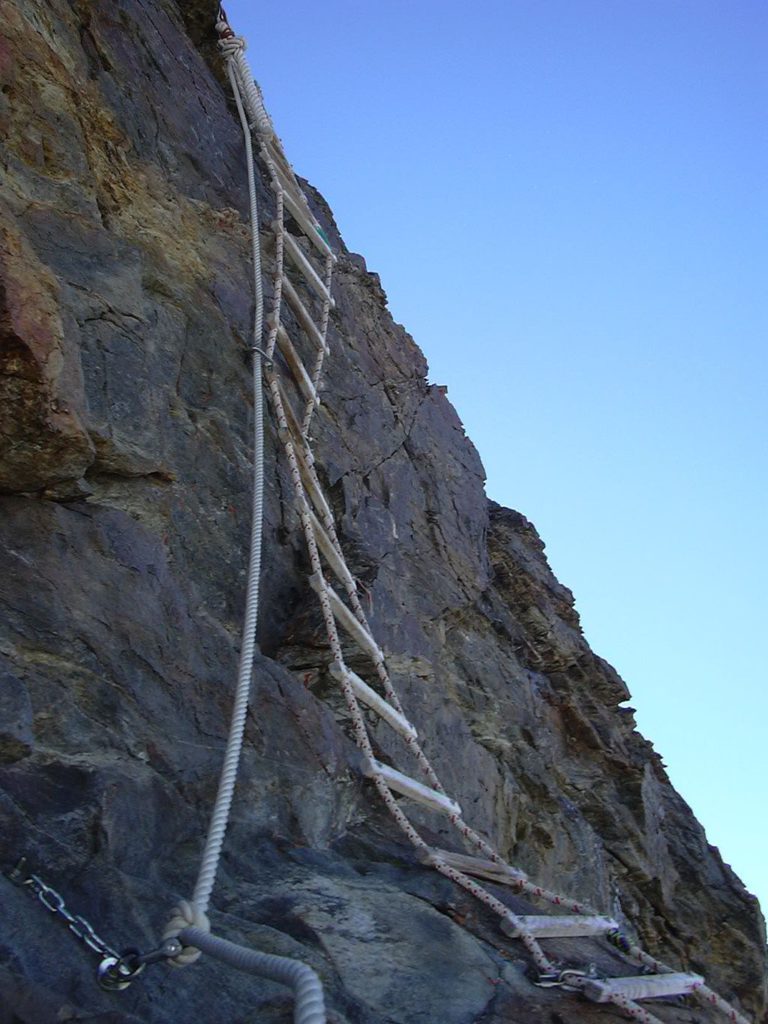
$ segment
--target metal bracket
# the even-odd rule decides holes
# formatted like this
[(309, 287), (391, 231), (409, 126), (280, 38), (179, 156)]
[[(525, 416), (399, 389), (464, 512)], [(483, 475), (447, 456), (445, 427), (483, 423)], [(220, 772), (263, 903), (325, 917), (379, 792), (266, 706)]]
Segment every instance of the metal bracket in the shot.
[(98, 967), (97, 975), (99, 986), (108, 991), (121, 991), (127, 988), (144, 969), (148, 965), (170, 959), (181, 953), (183, 946), (177, 938), (171, 938), (166, 940), (156, 949), (144, 954), (135, 949), (127, 949), (120, 957), (108, 956), (103, 958)]
[(560, 988), (566, 991), (578, 991), (582, 988), (575, 979), (597, 979), (597, 972), (595, 964), (589, 964), (586, 969), (564, 968), (554, 972), (541, 974), (532, 983), (538, 987), (547, 988)]

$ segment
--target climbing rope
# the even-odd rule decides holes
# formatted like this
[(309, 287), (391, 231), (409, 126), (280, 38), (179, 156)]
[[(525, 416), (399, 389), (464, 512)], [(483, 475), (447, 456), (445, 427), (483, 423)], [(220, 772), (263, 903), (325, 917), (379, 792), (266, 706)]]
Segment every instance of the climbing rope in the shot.
[[(164, 938), (175, 936), (186, 926), (194, 926), (197, 930), (210, 931), (210, 926), (206, 914), (214, 884), (230, 812), (240, 759), (252, 680), (258, 618), (263, 524), (264, 448), (261, 338), (263, 330), (264, 308), (257, 194), (251, 134), (241, 95), (235, 57), (242, 49), (230, 48), (227, 69), (243, 132), (246, 155), (249, 199), (254, 310), (252, 330), (254, 424), (253, 431), (253, 467), (250, 548), (247, 576), (246, 599), (236, 688), (230, 725), (216, 798), (192, 900), (180, 902), (166, 928)], [(200, 954), (192, 948), (186, 948), (173, 962), (180, 966), (193, 962)]]
[[(318, 397), (332, 299), (330, 295), (334, 257), (279, 144), (244, 55), (245, 42), (233, 33), (222, 13), (217, 26), (245, 141), (251, 211), (255, 306), (253, 343), (255, 395), (260, 399), (263, 353), (265, 379), (290, 473), (298, 516), (305, 536), (312, 574), (310, 582), (316, 592), (333, 661), (332, 673), (338, 681), (350, 717), (354, 739), (369, 765), (367, 773), (389, 812), (421, 857), (500, 916), (506, 928), (525, 946), (542, 977), (568, 979), (551, 983), (589, 992), (590, 978), (579, 978), (580, 971), (558, 972), (525, 921), (455, 863), (460, 857), (429, 847), (393, 796), (393, 776), (400, 775), (375, 760), (367, 725), (344, 659), (337, 618), (370, 656), (379, 682), (394, 715), (403, 717), (402, 707), (390, 679), (383, 654), (372, 639), (355, 580), (346, 565), (333, 518), (316, 473), (308, 434)], [(232, 945), (208, 935), (207, 910), (226, 826), (239, 759), (254, 653), (261, 540), (261, 468), (263, 460), (260, 409), (255, 398), (256, 415), (254, 508), (246, 610), (237, 693), (220, 785), (193, 901), (180, 906), (165, 935), (178, 935), (188, 946), (177, 960), (192, 959), (200, 949), (220, 951)], [(436, 796), (450, 806), (449, 820), (469, 847), (487, 857), (490, 865), (505, 873), (516, 891), (587, 917), (595, 914), (587, 905), (531, 883), (522, 872), (509, 866), (494, 848), (464, 821), (457, 806), (452, 803), (412, 730), (404, 739)], [(264, 350), (260, 348), (263, 315), (258, 214), (251, 130), (255, 132), (276, 200), (273, 296)], [(325, 252), (322, 275), (305, 266), (305, 277), (323, 298), (319, 326), (310, 318), (285, 273), (284, 256), (288, 244), (294, 259), (308, 263), (284, 228), (286, 205), (311, 242)], [(305, 333), (317, 343), (318, 351), (311, 375), (306, 373), (280, 321), (284, 293)], [(286, 399), (273, 357), (279, 345), (307, 401), (300, 422)], [(626, 956), (655, 971), (671, 975), (673, 969), (658, 961), (615, 930), (610, 939)], [(601, 1000), (613, 1003), (642, 1024), (659, 1024), (657, 1019), (632, 999), (607, 989)], [(750, 1023), (701, 982), (690, 989), (723, 1011), (734, 1024)], [(350, 607), (344, 605), (325, 577), (321, 553), (342, 582)], [(239, 950), (229, 961), (253, 964), (265, 955)]]
[(254, 310), (252, 333), (254, 432), (253, 437), (253, 476), (250, 544), (245, 607), (237, 681), (230, 725), (217, 793), (192, 900), (179, 902), (162, 934), (165, 940), (177, 938), (184, 944), (182, 950), (167, 961), (177, 966), (188, 966), (204, 952), (234, 967), (255, 972), (261, 976), (292, 985), (295, 991), (295, 1024), (325, 1024), (323, 988), (315, 972), (302, 962), (251, 950), (210, 934), (210, 923), (206, 914), (214, 885), (229, 817), (239, 765), (252, 680), (259, 607), (263, 521), (264, 475), (264, 416), (262, 386), (262, 338), (264, 323), (264, 303), (256, 175), (251, 134), (244, 98), (257, 132), (273, 132), (271, 124), (244, 57), (244, 41), (236, 38), (231, 32), (222, 37), (229, 80), (243, 132), (248, 182)]
[(232, 967), (256, 973), (260, 976), (291, 986), (295, 994), (294, 1024), (318, 1024), (325, 1021), (324, 999), (322, 987), (315, 972), (301, 961), (248, 949), (218, 937), (198, 928), (186, 927), (180, 934), (181, 941), (199, 949)]

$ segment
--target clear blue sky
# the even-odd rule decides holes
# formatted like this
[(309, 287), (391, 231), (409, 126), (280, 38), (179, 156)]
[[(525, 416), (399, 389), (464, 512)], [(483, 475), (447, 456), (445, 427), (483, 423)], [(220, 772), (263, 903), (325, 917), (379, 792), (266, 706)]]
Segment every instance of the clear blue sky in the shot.
[(768, 474), (766, 413), (768, 224), (768, 5), (762, 0), (445, 0), (325, 3), (228, 0), (232, 25), (249, 39), (248, 55), (290, 160), (329, 200), (346, 241), (381, 276), (394, 318), (405, 325), (428, 356), (431, 381), (446, 385), (486, 465), (489, 496), (524, 513), (540, 529), (555, 573), (574, 591), (588, 641), (627, 679), (642, 730), (664, 757), (673, 780), (727, 860), (768, 909), (768, 696), (766, 691)]

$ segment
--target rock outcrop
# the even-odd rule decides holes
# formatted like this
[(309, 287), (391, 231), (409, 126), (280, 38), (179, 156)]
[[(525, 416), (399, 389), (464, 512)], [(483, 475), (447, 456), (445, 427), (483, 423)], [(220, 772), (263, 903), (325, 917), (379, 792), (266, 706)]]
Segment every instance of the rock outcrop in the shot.
[[(176, 897), (190, 895), (217, 780), (236, 668), (249, 522), (250, 377), (246, 344), (251, 306), (241, 138), (216, 72), (209, 1), (184, 5), (187, 24), (172, 0), (21, 0), (5, 7), (0, 58), (3, 196), (0, 208), (0, 559), (0, 845), (5, 869), (20, 856), (117, 947), (154, 945)], [(390, 318), (379, 279), (345, 248), (323, 199), (309, 190), (315, 210), (340, 253), (324, 400), (314, 431), (316, 450), (352, 567), (369, 592), (373, 625), (425, 747), (471, 821), (535, 879), (584, 899), (627, 922), (650, 950), (707, 977), (759, 1020), (765, 1009), (765, 931), (759, 908), (711, 846), (649, 744), (636, 732), (625, 683), (585, 644), (570, 592), (551, 575), (539, 536), (523, 516), (486, 501), (482, 464), (444, 393), (426, 382), (427, 364), (412, 338)], [(265, 555), (258, 663), (241, 778), (211, 919), (221, 935), (311, 963), (325, 981), (332, 1021), (353, 1024), (619, 1020), (617, 1013), (529, 983), (524, 952), (464, 893), (417, 862), (365, 780), (326, 666), (329, 661), (274, 427), (268, 423)], [(278, 986), (241, 977), (208, 961), (178, 972), (156, 966), (124, 993), (105, 994), (94, 983), (94, 958), (29, 893), (0, 877), (0, 1022), (34, 1024), (79, 1020), (115, 1024), (290, 1019), (290, 997)], [(611, 968), (615, 955), (587, 941), (551, 944), (563, 959)], [(710, 1020), (700, 1008), (666, 1004), (656, 1011), (664, 1021)], [(393, 750), (394, 738), (383, 725), (374, 732), (383, 759)], [(444, 845), (441, 822), (423, 813), (423, 826)], [(262, 183), (264, 224), (273, 198)]]

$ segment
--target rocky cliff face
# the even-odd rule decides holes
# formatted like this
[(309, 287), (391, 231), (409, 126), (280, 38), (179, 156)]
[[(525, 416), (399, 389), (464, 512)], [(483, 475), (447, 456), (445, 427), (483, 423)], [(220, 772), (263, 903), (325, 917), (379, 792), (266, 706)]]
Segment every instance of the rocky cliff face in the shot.
[[(202, 55), (212, 56), (212, 3), (186, 4), (187, 26), (172, 0), (21, 0), (5, 9), (0, 55), (3, 197), (0, 213), (0, 439), (0, 617), (0, 840), (4, 868), (21, 855), (115, 946), (153, 946), (173, 902), (193, 885), (227, 729), (242, 609), (249, 505), (248, 253), (241, 139), (224, 91)], [(537, 880), (587, 900), (627, 922), (651, 950), (708, 978), (758, 1018), (765, 1008), (765, 932), (757, 905), (716, 853), (634, 724), (625, 684), (584, 642), (570, 592), (551, 575), (538, 534), (523, 516), (486, 501), (481, 463), (444, 393), (427, 384), (425, 358), (388, 313), (380, 281), (344, 245), (320, 196), (314, 206), (340, 254), (323, 406), (314, 429), (316, 448), (352, 568), (369, 590), (373, 625), (425, 747), (472, 823)], [(366, 783), (326, 666), (329, 661), (275, 430), (268, 424), (267, 504), (261, 645), (241, 777), (212, 917), (215, 931), (266, 950), (301, 957), (321, 973), (335, 1022), (588, 1022), (616, 1014), (528, 982), (524, 952), (465, 894), (417, 862)], [(0, 932), (0, 1022), (53, 1022), (286, 1021), (291, 1016), (286, 991), (204, 962), (180, 972), (157, 966), (125, 993), (109, 995), (95, 987), (92, 956), (27, 892), (0, 878), (4, 909)], [(614, 955), (585, 940), (551, 945), (572, 964), (615, 965)], [(702, 1010), (667, 1004), (656, 1011), (665, 1021), (708, 1021)], [(385, 759), (394, 741), (383, 724), (374, 735)], [(423, 825), (442, 846), (441, 822), (424, 814)], [(273, 200), (262, 186), (264, 221)]]

